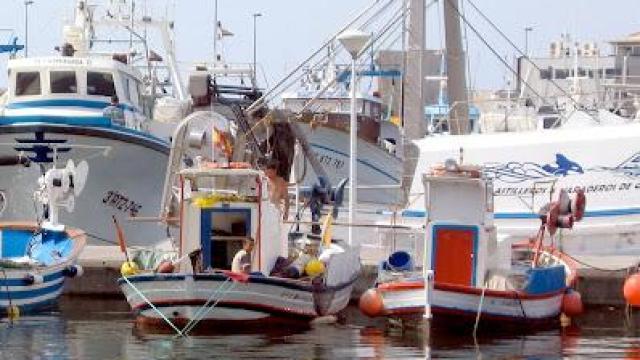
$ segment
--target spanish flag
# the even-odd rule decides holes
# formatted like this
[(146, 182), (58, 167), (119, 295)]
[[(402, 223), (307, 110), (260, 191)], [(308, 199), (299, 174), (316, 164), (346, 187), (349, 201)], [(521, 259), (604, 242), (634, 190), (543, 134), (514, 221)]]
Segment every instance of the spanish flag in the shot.
[(233, 151), (233, 147), (230, 138), (230, 134), (222, 131), (214, 127), (213, 132), (213, 144), (216, 148), (224, 153), (227, 159), (231, 159)]

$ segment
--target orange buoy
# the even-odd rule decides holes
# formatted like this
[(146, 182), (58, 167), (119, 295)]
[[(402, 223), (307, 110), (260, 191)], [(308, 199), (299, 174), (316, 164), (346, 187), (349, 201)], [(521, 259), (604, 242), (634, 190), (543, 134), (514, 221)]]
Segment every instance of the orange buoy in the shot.
[(640, 306), (640, 273), (635, 273), (627, 278), (624, 283), (623, 292), (625, 300), (630, 304), (634, 306)]
[(175, 269), (175, 267), (171, 261), (167, 260), (163, 261), (158, 265), (156, 272), (161, 273), (173, 273)]
[(566, 315), (570, 317), (574, 317), (582, 314), (584, 309), (580, 293), (570, 288), (564, 295), (562, 301), (562, 312)]
[(374, 317), (382, 315), (384, 309), (384, 305), (382, 296), (377, 289), (369, 289), (361, 295), (359, 302), (359, 307), (362, 313), (370, 317)]

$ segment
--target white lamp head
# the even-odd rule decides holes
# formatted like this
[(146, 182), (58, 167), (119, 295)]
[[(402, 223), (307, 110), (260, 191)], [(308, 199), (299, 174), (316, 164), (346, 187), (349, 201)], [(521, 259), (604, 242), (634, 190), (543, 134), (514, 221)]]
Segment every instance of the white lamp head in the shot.
[(356, 29), (349, 29), (337, 36), (337, 40), (341, 43), (353, 58), (356, 58), (370, 40), (371, 36), (370, 34)]

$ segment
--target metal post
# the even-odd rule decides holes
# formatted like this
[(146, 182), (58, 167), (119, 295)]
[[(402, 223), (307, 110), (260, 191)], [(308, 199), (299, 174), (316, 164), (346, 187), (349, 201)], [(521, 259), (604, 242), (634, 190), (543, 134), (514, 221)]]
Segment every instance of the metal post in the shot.
[[(349, 175), (349, 224), (355, 224), (355, 212), (357, 201), (357, 193), (356, 189), (357, 183), (357, 130), (358, 126), (357, 119), (357, 89), (356, 66), (357, 54), (352, 55), (351, 74), (351, 96), (350, 119), (350, 152)], [(354, 227), (350, 226), (348, 230), (348, 242), (350, 246), (354, 246)]]
[(25, 57), (28, 57), (28, 7), (34, 3), (32, 0), (26, 0), (24, 1), (25, 9)]
[(257, 73), (256, 69), (257, 63), (257, 26), (256, 28), (257, 17), (259, 17), (263, 15), (260, 13), (254, 13), (253, 16), (253, 85), (257, 87)]
[(532, 30), (533, 32), (533, 27), (526, 27), (524, 28), (525, 34), (525, 38), (524, 53), (526, 57), (529, 57), (529, 53), (528, 48), (529, 50), (528, 42), (529, 34)]
[(218, 0), (215, 0), (214, 5), (214, 33), (213, 46), (214, 60), (214, 64), (217, 64), (218, 60), (217, 42), (218, 38)]

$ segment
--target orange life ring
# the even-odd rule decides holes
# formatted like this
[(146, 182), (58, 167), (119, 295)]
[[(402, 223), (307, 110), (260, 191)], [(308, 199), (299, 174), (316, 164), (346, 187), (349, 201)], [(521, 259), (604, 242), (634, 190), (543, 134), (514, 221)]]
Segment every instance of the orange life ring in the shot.
[(558, 226), (558, 220), (560, 213), (560, 206), (558, 202), (552, 202), (550, 205), (549, 212), (548, 210), (546, 221), (546, 225), (549, 232), (552, 236), (556, 233)]
[(244, 162), (231, 162), (223, 166), (223, 164), (214, 162), (207, 161), (203, 161), (201, 166), (205, 168), (216, 169), (246, 169), (251, 168), (251, 164)]

